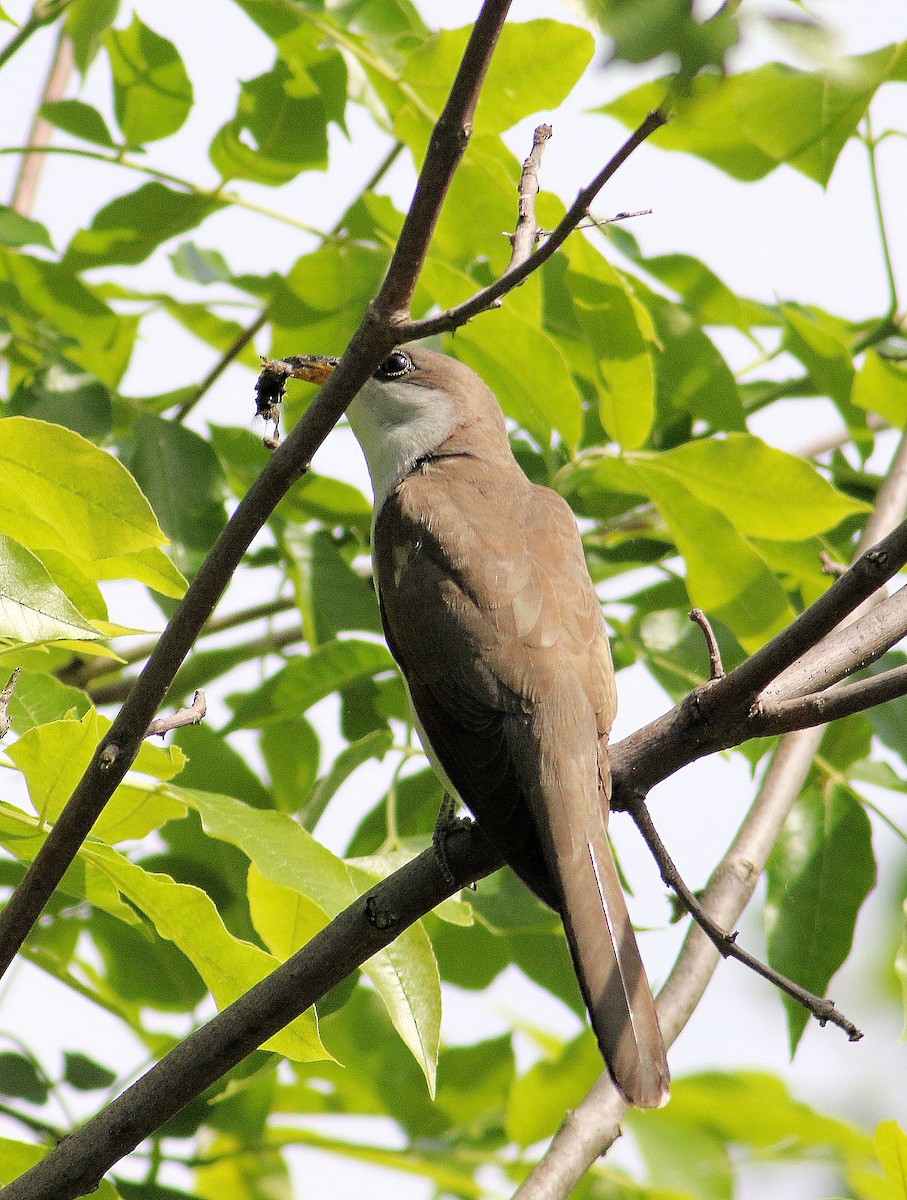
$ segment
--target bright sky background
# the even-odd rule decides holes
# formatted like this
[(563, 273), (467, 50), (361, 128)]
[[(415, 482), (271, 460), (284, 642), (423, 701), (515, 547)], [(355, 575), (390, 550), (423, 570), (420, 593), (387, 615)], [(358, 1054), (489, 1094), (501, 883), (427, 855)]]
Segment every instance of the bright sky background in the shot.
[[(853, 143), (844, 152), (827, 191), (785, 167), (760, 182), (743, 186), (697, 160), (644, 147), (619, 173), (596, 205), (600, 214), (651, 207), (654, 213), (629, 225), (648, 253), (683, 251), (702, 258), (733, 287), (757, 299), (795, 298), (856, 319), (883, 312), (887, 296), (863, 150)], [(856, 936), (867, 945), (832, 985), (832, 997), (868, 1033), (862, 1044), (849, 1046), (840, 1031), (810, 1026), (793, 1065), (788, 1064), (786, 1031), (780, 1004), (766, 1002), (767, 987), (735, 964), (724, 965), (671, 1057), (673, 1073), (743, 1065), (781, 1073), (798, 1097), (827, 1111), (873, 1123), (894, 1116), (907, 1126), (907, 1105), (900, 1082), (907, 1077), (907, 1057), (895, 1015), (864, 989), (882, 915), (893, 910), (888, 896), (866, 906)], [(217, 182), (207, 158), (207, 140), (234, 109), (238, 79), (254, 77), (272, 66), (273, 48), (236, 6), (221, 0), (124, 0), (119, 23), (124, 26), (133, 7), (152, 28), (176, 42), (195, 86), (197, 106), (183, 131), (149, 150), (150, 163), (206, 185)], [(656, 790), (652, 807), (659, 829), (691, 886), (702, 886), (745, 811), (753, 789), (743, 762), (714, 758), (686, 770)], [(0, 988), (0, 1031), (17, 1032), (53, 1064), (60, 1045), (98, 1055), (109, 1064), (139, 1063), (133, 1038), (39, 973), (22, 967)], [(623, 128), (604, 116), (584, 114), (637, 82), (637, 74), (602, 66), (591, 73), (560, 113), (530, 114), (507, 138), (516, 155), (526, 155), (535, 123), (552, 118), (555, 134), (544, 159), (543, 185), (570, 200), (626, 136)], [(306, 174), (279, 191), (241, 182), (236, 190), (252, 201), (328, 229), (383, 156), (388, 144), (355, 108), (348, 113), (352, 144), (333, 129), (331, 172)], [(34, 216), (48, 223), (59, 248), (107, 199), (137, 187), (143, 179), (118, 168), (60, 158), (49, 160)], [(450, 1041), (470, 1041), (502, 1031), (514, 1012), (568, 1034), (578, 1028), (575, 1018), (513, 972), (492, 988), (492, 1003), (450, 990), (444, 1029)], [(193, 241), (222, 250), (235, 271), (285, 270), (315, 242), (299, 230), (239, 209), (213, 215)], [(158, 394), (207, 373), (213, 354), (163, 316), (149, 320), (123, 389), (138, 394)], [(812, 10), (837, 32), (846, 53), (868, 51), (905, 37), (905, 8), (888, 0), (818, 0)], [(311, 1152), (299, 1157), (299, 1193), (339, 1198), (367, 1185), (375, 1197), (421, 1198), (430, 1192), (421, 1181), (378, 1171), (367, 1175), (331, 1156)], [(0, 75), (4, 144), (22, 144), (51, 49), (51, 35), (38, 34)], [(634, 916), (641, 926), (663, 927), (668, 912), (663, 888), (627, 822), (614, 821), (618, 848), (635, 887)], [(830, 405), (814, 400), (758, 417), (754, 431), (792, 451), (841, 425)], [(907, 262), (907, 230), (897, 211), (907, 190), (907, 145), (891, 138), (880, 149), (882, 185), (897, 270)], [(253, 380), (247, 369), (231, 367), (193, 416), (193, 421), (250, 424)], [(624, 735), (668, 707), (664, 695), (639, 670), (619, 676), (621, 707), (615, 736)], [(820, 1198), (834, 1186), (820, 1169), (790, 1186), (774, 1171), (747, 1171), (743, 1197)], [(347, 477), (368, 491), (367, 476), (350, 433), (338, 430), (315, 459), (319, 470)], [(640, 939), (654, 983), (668, 973), (680, 941), (677, 930), (644, 933)], [(799, 61), (757, 22), (751, 42), (734, 60), (738, 70), (772, 58)], [(455, 26), (473, 18), (479, 4), (420, 0), (428, 22)], [(875, 130), (902, 121), (904, 88), (887, 87), (876, 100)], [(552, 0), (515, 0), (512, 21), (548, 16), (571, 20), (570, 9)], [(80, 96), (110, 114), (109, 82), (104, 65), (97, 65)], [(386, 185), (404, 208), (414, 179), (410, 163), (401, 160)], [(355, 819), (364, 779), (357, 775), (349, 794), (349, 821), (323, 832), (337, 846)], [(160, 627), (157, 609), (113, 612), (116, 619)], [(150, 288), (171, 280), (161, 251), (143, 277)], [(0, 157), (0, 199), (9, 200), (16, 160)], [(720, 341), (738, 368), (753, 356), (740, 338)], [(883, 862), (894, 859), (894, 837), (876, 823), (877, 851)], [(743, 943), (759, 953), (762, 938), (755, 918), (743, 920)], [(25, 0), (3, 0), (9, 15), (21, 20), (30, 6)], [(342, 346), (299, 346), (299, 352), (340, 353)], [(224, 610), (249, 604), (249, 596), (230, 595)], [(743, 14), (779, 7), (743, 2)], [(633, 1161), (625, 1138), (616, 1157)], [(898, 886), (882, 870), (885, 889)], [(202, 296), (185, 284), (186, 299)]]

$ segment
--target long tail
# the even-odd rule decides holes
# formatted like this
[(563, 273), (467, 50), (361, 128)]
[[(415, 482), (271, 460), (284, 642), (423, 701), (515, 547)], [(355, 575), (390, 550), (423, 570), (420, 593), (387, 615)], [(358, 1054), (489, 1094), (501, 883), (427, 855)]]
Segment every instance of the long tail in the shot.
[(613, 1081), (630, 1104), (640, 1107), (659, 1107), (668, 1099), (669, 1075), (664, 1045), (651, 993), (631, 923), (603, 820), (583, 846), (577, 839), (566, 863), (556, 845), (559, 881), (563, 897), (562, 915), (576, 971), (597, 1039)]

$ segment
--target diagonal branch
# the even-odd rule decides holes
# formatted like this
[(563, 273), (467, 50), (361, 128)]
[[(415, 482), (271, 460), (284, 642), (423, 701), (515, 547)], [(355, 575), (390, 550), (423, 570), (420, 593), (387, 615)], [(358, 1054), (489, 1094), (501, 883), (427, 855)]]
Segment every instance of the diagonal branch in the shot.
[(200, 1093), (311, 1006), (356, 969), (444, 899), (500, 866), (498, 855), (474, 824), (466, 823), (451, 831), (445, 843), (445, 860), (451, 881), (446, 881), (432, 847), (359, 898), (282, 966), (187, 1038), (93, 1119), (63, 1140), (45, 1159), (2, 1190), (4, 1200), (72, 1200), (96, 1190), (104, 1173)]
[(790, 699), (766, 703), (761, 701), (754, 707), (752, 722), (755, 736), (768, 736), (823, 724), (861, 712), (907, 694), (907, 666), (901, 666), (867, 679), (862, 680), (841, 688)]
[(601, 189), (638, 147), (654, 132), (666, 123), (668, 117), (660, 110), (653, 110), (642, 122), (589, 185), (581, 190), (573, 204), (546, 241), (526, 259), (464, 303), (436, 316), (401, 324), (398, 330), (401, 341), (412, 341), (455, 330), (493, 305), (495, 301), (514, 288), (553, 256), (587, 214), (588, 209)]

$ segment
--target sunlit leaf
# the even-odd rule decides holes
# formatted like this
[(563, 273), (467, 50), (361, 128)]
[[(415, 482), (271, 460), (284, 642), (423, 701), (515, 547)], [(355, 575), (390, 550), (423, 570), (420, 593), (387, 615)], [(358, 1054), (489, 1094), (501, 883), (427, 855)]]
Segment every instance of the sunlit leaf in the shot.
[[(769, 887), (766, 909), (769, 961), (778, 970), (819, 996), (824, 995), (829, 982), (851, 950), (855, 922), (861, 907), (877, 876), (868, 816), (848, 788), (831, 783), (823, 789), (813, 788), (804, 793), (789, 817), (770, 858), (767, 871)], [(795, 1049), (810, 1017), (804, 1008), (785, 997), (791, 1050)]]
[(139, 145), (166, 137), (176, 132), (184, 123), (192, 107), (193, 95), (192, 85), (178, 52), (173, 43), (154, 32), (134, 14), (131, 25), (126, 30), (107, 30), (102, 39), (110, 57), (114, 88), (114, 105), (118, 123), (129, 145)]

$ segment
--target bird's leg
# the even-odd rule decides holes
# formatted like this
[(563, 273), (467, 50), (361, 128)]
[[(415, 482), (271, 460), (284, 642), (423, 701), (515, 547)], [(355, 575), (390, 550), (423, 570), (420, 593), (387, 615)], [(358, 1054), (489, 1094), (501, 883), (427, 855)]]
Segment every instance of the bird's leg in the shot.
[(449, 886), (454, 887), (456, 882), (448, 863), (445, 846), (446, 841), (452, 832), (472, 823), (469, 817), (456, 817), (457, 802), (449, 793), (445, 792), (432, 836), (432, 846), (442, 875), (445, 881)]

